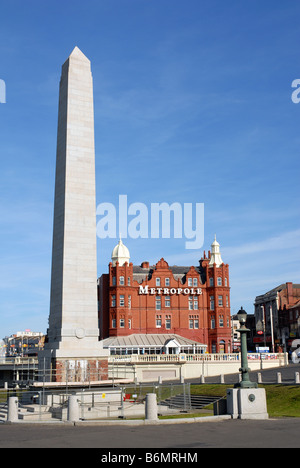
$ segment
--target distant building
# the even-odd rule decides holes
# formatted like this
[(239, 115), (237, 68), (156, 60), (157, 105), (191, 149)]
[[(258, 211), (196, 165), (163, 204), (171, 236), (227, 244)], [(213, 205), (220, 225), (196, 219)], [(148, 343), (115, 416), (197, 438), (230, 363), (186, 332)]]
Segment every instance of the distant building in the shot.
[(9, 357), (24, 356), (37, 356), (38, 351), (42, 350), (44, 346), (45, 337), (43, 333), (39, 333), (28, 331), (18, 332), (10, 336), (3, 339), (5, 352), (5, 356)]
[(235, 315), (231, 316), (231, 320), (232, 338), (232, 351), (235, 352), (239, 352), (240, 350), (241, 345), (240, 334), (237, 330), (240, 328), (240, 324), (236, 313)]
[(255, 308), (256, 330), (257, 334), (254, 338), (255, 343), (261, 346), (269, 346), (271, 351), (274, 350), (289, 348), (293, 340), (300, 337), (299, 331), (300, 329), (300, 284), (295, 284), (288, 282), (269, 291), (262, 295), (256, 297), (254, 306)]

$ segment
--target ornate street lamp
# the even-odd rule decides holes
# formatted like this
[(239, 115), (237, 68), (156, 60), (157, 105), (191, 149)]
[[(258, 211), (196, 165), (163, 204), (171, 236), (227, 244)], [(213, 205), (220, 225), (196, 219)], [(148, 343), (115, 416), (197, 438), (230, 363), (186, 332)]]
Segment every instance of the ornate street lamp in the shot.
[(239, 370), (241, 373), (242, 380), (233, 387), (237, 388), (258, 388), (257, 383), (251, 382), (249, 377), (249, 373), (250, 369), (248, 368), (247, 347), (247, 333), (251, 331), (246, 328), (247, 313), (242, 306), (237, 315), (240, 325), (240, 329), (236, 330), (240, 333), (241, 341), (241, 367)]

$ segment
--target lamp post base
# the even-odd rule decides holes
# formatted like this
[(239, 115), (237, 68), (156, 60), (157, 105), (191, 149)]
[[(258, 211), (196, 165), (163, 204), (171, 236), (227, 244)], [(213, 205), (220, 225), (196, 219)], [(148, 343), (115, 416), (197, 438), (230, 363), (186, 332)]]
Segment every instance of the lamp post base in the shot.
[(258, 384), (254, 382), (248, 381), (242, 381), (234, 385), (234, 388), (247, 389), (254, 389), (258, 388)]
[(233, 389), (227, 389), (227, 413), (230, 414), (233, 419), (250, 419), (262, 420), (270, 418), (267, 412), (266, 396), (265, 389), (249, 388), (237, 388)]

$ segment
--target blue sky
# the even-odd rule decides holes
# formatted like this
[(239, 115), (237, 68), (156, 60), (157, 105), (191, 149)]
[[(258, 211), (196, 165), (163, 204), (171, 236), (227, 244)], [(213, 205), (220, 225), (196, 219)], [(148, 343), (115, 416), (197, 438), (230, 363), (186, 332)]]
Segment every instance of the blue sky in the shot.
[[(61, 66), (76, 45), (91, 59), (94, 80), (97, 201), (117, 203), (119, 194), (127, 194), (129, 203), (140, 202), (149, 206), (153, 202), (205, 203), (205, 243), (201, 250), (185, 250), (185, 239), (124, 239), (135, 265), (147, 260), (154, 264), (163, 256), (170, 264), (197, 265), (204, 251), (208, 251), (216, 233), (221, 246), (223, 261), (230, 264), (232, 313), (236, 313), (241, 305), (252, 314), (255, 296), (287, 281), (300, 282), (300, 194), (299, 190), (300, 106), (291, 101), (293, 79), (300, 78), (299, 23), (300, 3), (274, 0), (184, 0), (59, 0), (12, 0), (1, 3), (0, 54), (0, 78), (6, 82), (7, 102), (0, 105), (0, 153), (1, 161), (0, 184), (0, 338), (23, 329), (46, 332), (49, 310), (54, 184), (59, 81)], [(116, 239), (98, 240), (98, 275), (105, 273)]]

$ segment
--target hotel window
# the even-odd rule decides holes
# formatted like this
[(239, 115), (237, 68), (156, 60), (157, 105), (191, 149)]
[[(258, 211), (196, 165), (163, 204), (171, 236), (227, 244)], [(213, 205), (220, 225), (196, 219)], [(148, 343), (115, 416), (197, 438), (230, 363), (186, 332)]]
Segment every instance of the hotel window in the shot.
[(224, 319), (223, 315), (220, 315), (219, 318), (219, 326), (222, 327), (224, 326)]
[(168, 316), (166, 316), (165, 324), (165, 328), (167, 329), (171, 329), (171, 316), (166, 315)]
[(228, 285), (228, 280), (229, 279), (225, 278), (225, 287), (229, 286)]
[(193, 278), (193, 286), (196, 287), (198, 286), (198, 282), (197, 278)]
[(198, 310), (198, 298), (194, 297), (194, 310)]
[(214, 286), (214, 280), (215, 279), (211, 278), (209, 280), (209, 286), (212, 287)]
[(112, 295), (111, 300), (111, 307), (116, 307), (116, 295)]
[(215, 306), (214, 301), (214, 296), (210, 296), (210, 310), (214, 310)]
[(217, 279), (217, 284), (218, 286), (222, 286), (222, 279), (223, 278), (219, 277)]
[(126, 319), (122, 318), (120, 320), (120, 328), (125, 328), (125, 320)]
[(128, 319), (128, 328), (131, 329), (132, 327), (132, 320), (130, 319)]
[(189, 310), (193, 310), (193, 296), (190, 296), (189, 299)]
[(162, 324), (161, 316), (156, 316), (156, 328), (161, 328)]
[(229, 307), (229, 297), (230, 296), (226, 295), (226, 307)]
[(113, 276), (112, 281), (112, 285), (115, 286), (116, 286), (116, 278), (117, 277)]
[(215, 317), (213, 316), (211, 316), (211, 329), (215, 329)]
[(171, 306), (171, 301), (170, 296), (165, 296), (165, 307), (168, 308)]
[(124, 295), (120, 295), (120, 303), (119, 301), (120, 307), (124, 307), (125, 305), (125, 296)]
[(160, 278), (156, 278), (156, 286), (159, 287), (161, 286), (161, 282)]
[(224, 296), (220, 295), (218, 297), (218, 303), (219, 307), (223, 307), (223, 297)]
[(156, 297), (156, 310), (161, 310), (161, 299), (160, 297)]
[(125, 279), (124, 276), (120, 276), (119, 280), (119, 284), (122, 285), (126, 284), (125, 283)]
[(170, 286), (170, 278), (165, 278), (165, 286)]
[(112, 320), (112, 328), (116, 328), (116, 320), (114, 317)]
[(190, 316), (189, 319), (189, 328), (192, 329), (199, 329), (199, 317), (195, 315), (196, 316)]
[(192, 278), (188, 278), (188, 286), (191, 287), (193, 286), (193, 279)]
[(131, 295), (129, 295), (128, 298), (128, 308), (131, 309)]
[(128, 278), (128, 283), (127, 283), (129, 287), (131, 284), (131, 280), (129, 276)]

